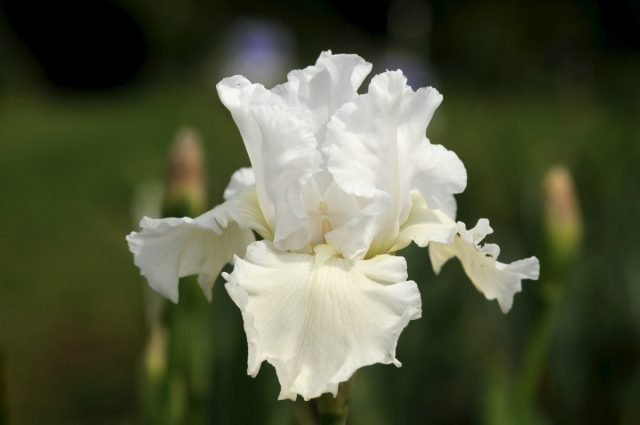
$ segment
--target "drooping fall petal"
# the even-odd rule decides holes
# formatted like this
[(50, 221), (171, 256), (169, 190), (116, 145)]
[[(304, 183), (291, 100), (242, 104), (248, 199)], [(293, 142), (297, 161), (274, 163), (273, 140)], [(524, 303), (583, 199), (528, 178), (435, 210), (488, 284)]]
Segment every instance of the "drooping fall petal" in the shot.
[(187, 217), (155, 219), (144, 217), (140, 223), (141, 231), (131, 232), (126, 238), (131, 252), (134, 254), (134, 263), (145, 277), (152, 288), (176, 304), (179, 298), (178, 284), (181, 277), (198, 275), (198, 281), (205, 296), (210, 300), (212, 287), (223, 266), (232, 260), (234, 255), (243, 255), (248, 245), (255, 240), (251, 228), (263, 236), (270, 236), (270, 230), (258, 205), (250, 169), (244, 169), (234, 174), (225, 192), (226, 202), (196, 218)]
[(421, 314), (421, 300), (416, 284), (407, 280), (406, 263), (403, 257), (383, 255), (367, 260), (352, 261), (337, 257), (335, 249), (327, 245), (318, 245), (313, 255), (278, 252), (270, 242), (260, 241), (249, 246), (245, 259), (236, 259), (233, 272), (225, 275), (227, 292), (242, 311), (249, 348), (248, 373), (255, 377), (261, 364), (265, 360), (275, 367), (281, 386), (280, 398), (295, 399), (298, 394), (307, 399), (317, 397), (326, 392), (336, 393), (339, 383), (348, 380), (358, 368), (376, 363), (401, 365), (395, 357), (396, 345), (401, 332), (410, 320), (419, 318)]
[(525, 279), (537, 280), (539, 276), (539, 260), (534, 256), (507, 264), (497, 261), (500, 250), (498, 246), (494, 244), (479, 245), (485, 236), (493, 232), (487, 219), (480, 219), (474, 228), (467, 230), (463, 222), (458, 222), (455, 234), (450, 242), (446, 244), (438, 243), (430, 243), (429, 248), (430, 258), (435, 272), (439, 273), (442, 265), (454, 256), (459, 259), (467, 275), (474, 285), (489, 300), (497, 300), (503, 313), (507, 313), (512, 307), (514, 295), (522, 290), (521, 282)]
[(251, 231), (242, 229), (235, 223), (231, 223), (225, 228), (221, 227), (216, 216), (222, 212), (214, 209), (194, 219), (188, 217), (176, 218), (155, 219), (144, 217), (140, 223), (141, 231), (132, 233), (127, 236), (130, 251), (134, 254), (134, 262), (144, 276), (152, 288), (175, 303), (179, 301), (179, 278), (192, 275), (198, 275), (198, 281), (207, 299), (211, 299), (211, 289), (224, 264), (232, 260), (234, 254), (242, 255), (247, 246), (254, 240)]

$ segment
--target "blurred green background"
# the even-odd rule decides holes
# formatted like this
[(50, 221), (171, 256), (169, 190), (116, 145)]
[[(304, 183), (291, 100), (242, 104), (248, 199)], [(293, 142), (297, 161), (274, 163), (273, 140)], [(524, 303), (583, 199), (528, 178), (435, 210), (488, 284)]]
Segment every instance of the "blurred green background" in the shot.
[[(479, 217), (489, 217), (497, 234), (488, 240), (502, 245), (504, 262), (536, 254), (543, 262), (540, 282), (526, 281), (508, 316), (474, 290), (455, 261), (434, 277), (425, 250), (407, 249), (411, 277), (420, 284), (424, 318), (410, 324), (401, 337), (397, 353), (404, 367), (374, 366), (361, 370), (354, 388), (350, 424), (640, 424), (640, 48), (640, 3), (633, 0), (570, 0), (537, 2), (384, 0), (348, 3), (337, 0), (214, 2), (199, 0), (63, 1), (0, 0), (0, 424), (132, 424), (144, 422), (143, 357), (148, 334), (145, 318), (145, 288), (123, 238), (134, 229), (145, 199), (153, 199), (164, 178), (167, 152), (178, 130), (187, 124), (200, 132), (205, 146), (209, 202), (216, 205), (233, 170), (249, 164), (236, 128), (215, 94), (215, 83), (223, 76), (239, 73), (270, 85), (284, 80), (287, 70), (312, 64), (322, 49), (358, 53), (374, 64), (374, 71), (403, 68), (413, 86), (435, 85), (445, 96), (428, 132), (431, 140), (457, 152), (469, 171), (469, 187), (459, 198), (459, 218), (472, 225)], [(206, 378), (212, 392), (204, 407), (208, 424), (293, 424), (303, 405), (276, 401), (279, 386), (272, 368), (265, 365), (255, 380), (246, 375), (246, 343), (239, 312), (218, 282), (211, 306), (197, 298), (194, 308), (204, 311), (213, 354)], [(578, 211), (562, 216), (573, 195), (544, 193), (546, 173), (556, 164), (563, 164), (573, 176)], [(562, 251), (562, 229), (582, 223), (582, 238)]]

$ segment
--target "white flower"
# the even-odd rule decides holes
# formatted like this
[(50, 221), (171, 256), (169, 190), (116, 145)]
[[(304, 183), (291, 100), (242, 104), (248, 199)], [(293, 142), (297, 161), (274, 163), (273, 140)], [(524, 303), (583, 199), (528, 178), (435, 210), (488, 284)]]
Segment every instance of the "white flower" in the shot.
[[(399, 335), (409, 321), (421, 317), (421, 301), (415, 282), (407, 280), (405, 259), (393, 254), (413, 241), (421, 247), (430, 246), (431, 261), (436, 272), (450, 257), (457, 256), (474, 284), (489, 299), (497, 299), (504, 313), (511, 307), (513, 295), (521, 289), (521, 279), (538, 279), (539, 262), (534, 257), (507, 265), (496, 261), (498, 250), (496, 245), (477, 245), (491, 230), (486, 219), (467, 232), (464, 223), (455, 221), (456, 205), (454, 196), (466, 187), (466, 170), (457, 156), (440, 145), (432, 145), (425, 136), (427, 125), (443, 97), (433, 87), (412, 91), (400, 70), (374, 76), (365, 95), (356, 93), (372, 66), (356, 55), (335, 55), (324, 51), (314, 66), (290, 72), (287, 82), (270, 90), (237, 76), (222, 80), (217, 86), (220, 99), (230, 111), (245, 144), (253, 168), (236, 171), (225, 193), (225, 202), (198, 218), (143, 219), (141, 233), (132, 232), (127, 238), (136, 263), (153, 288), (177, 303), (179, 277), (195, 273), (206, 296), (225, 262), (234, 262), (233, 272), (225, 275), (227, 292), (242, 311), (249, 349), (248, 373), (255, 375), (264, 360), (274, 365), (282, 388), (280, 398), (313, 398), (327, 392), (336, 393), (339, 383), (347, 380), (358, 368), (376, 363), (400, 365), (394, 354)], [(252, 230), (265, 240), (254, 241)]]

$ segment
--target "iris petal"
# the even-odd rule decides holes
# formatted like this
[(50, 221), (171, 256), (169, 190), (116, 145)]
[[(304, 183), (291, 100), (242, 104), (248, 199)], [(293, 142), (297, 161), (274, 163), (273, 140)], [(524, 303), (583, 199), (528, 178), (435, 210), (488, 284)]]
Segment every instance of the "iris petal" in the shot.
[(212, 287), (223, 266), (232, 260), (234, 255), (243, 255), (247, 246), (255, 240), (252, 229), (264, 237), (271, 237), (271, 231), (259, 207), (250, 169), (241, 169), (234, 174), (225, 192), (226, 202), (196, 218), (185, 217), (156, 219), (145, 217), (140, 221), (141, 231), (130, 233), (126, 238), (130, 250), (134, 255), (134, 263), (145, 277), (152, 288), (176, 304), (179, 298), (178, 284), (181, 277), (198, 275), (198, 282), (205, 296), (210, 300)]
[(241, 228), (235, 223), (229, 223), (224, 229), (217, 220), (223, 211), (218, 207), (194, 219), (188, 217), (156, 219), (144, 217), (140, 224), (142, 231), (128, 234), (127, 239), (130, 251), (134, 254), (134, 262), (153, 289), (175, 303), (179, 301), (179, 278), (192, 275), (198, 275), (198, 281), (206, 297), (210, 300), (212, 287), (223, 266), (232, 259), (234, 254), (242, 255), (247, 245), (254, 240), (252, 232)]
[(497, 300), (503, 313), (507, 313), (512, 307), (514, 295), (522, 290), (522, 280), (527, 279), (537, 280), (539, 276), (539, 260), (534, 256), (507, 264), (497, 261), (499, 253), (499, 247), (493, 244), (479, 245), (486, 235), (493, 233), (487, 219), (480, 219), (474, 228), (467, 230), (463, 222), (457, 222), (456, 232), (448, 244), (430, 243), (429, 248), (430, 257), (435, 273), (439, 272), (444, 263), (455, 256), (459, 259), (465, 272), (476, 288), (489, 300)]
[(462, 163), (455, 154), (438, 145), (431, 145), (425, 136), (426, 128), (443, 97), (434, 88), (425, 88), (414, 91), (406, 85), (406, 79), (400, 71), (388, 71), (373, 77), (367, 93), (346, 104), (338, 110), (328, 126), (327, 141), (324, 152), (328, 160), (328, 168), (338, 185), (346, 192), (370, 200), (369, 209), (376, 205), (381, 213), (370, 216), (374, 224), (362, 222), (360, 226), (370, 231), (371, 238), (362, 242), (371, 244), (364, 251), (368, 257), (387, 252), (399, 244), (400, 227), (408, 219), (412, 203), (410, 194), (414, 190), (420, 191), (431, 209), (442, 209), (448, 214), (455, 215), (455, 203), (453, 195), (462, 191), (466, 184), (466, 172)]
[(401, 365), (395, 357), (396, 346), (400, 334), (409, 321), (421, 317), (421, 300), (416, 284), (407, 280), (406, 263), (402, 257), (384, 255), (368, 260), (352, 261), (337, 257), (335, 248), (327, 245), (317, 246), (313, 255), (278, 251), (270, 242), (260, 241), (249, 246), (245, 259), (236, 259), (233, 273), (223, 275), (227, 281), (226, 289), (242, 312), (249, 349), (248, 374), (255, 376), (264, 360), (275, 367), (281, 386), (280, 399), (295, 399), (298, 394), (307, 400), (328, 392), (336, 394), (339, 383), (348, 380), (358, 368), (376, 363)]

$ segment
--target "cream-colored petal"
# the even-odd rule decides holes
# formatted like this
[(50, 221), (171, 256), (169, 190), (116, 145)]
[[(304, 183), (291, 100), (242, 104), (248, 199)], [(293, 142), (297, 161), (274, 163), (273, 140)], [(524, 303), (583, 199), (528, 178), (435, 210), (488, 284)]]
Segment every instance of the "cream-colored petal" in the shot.
[(188, 217), (156, 219), (145, 217), (140, 221), (141, 231), (130, 233), (126, 238), (131, 252), (134, 254), (134, 262), (153, 289), (175, 303), (179, 302), (179, 278), (197, 274), (199, 284), (205, 296), (210, 300), (212, 287), (223, 266), (232, 260), (234, 254), (243, 255), (247, 246), (255, 240), (251, 230), (241, 228), (238, 224), (230, 219), (229, 211), (233, 210), (236, 215), (242, 214), (227, 202), (194, 219)]
[(415, 282), (407, 281), (406, 263), (403, 257), (383, 255), (367, 260), (352, 261), (337, 257), (335, 248), (328, 245), (317, 245), (314, 255), (280, 252), (270, 242), (260, 241), (249, 245), (245, 259), (236, 259), (233, 273), (223, 275), (228, 282), (225, 287), (233, 300), (241, 310), (249, 347), (248, 374), (255, 376), (264, 360), (275, 367), (281, 386), (280, 399), (295, 399), (298, 394), (307, 400), (328, 392), (336, 394), (339, 383), (348, 380), (358, 368), (376, 363), (401, 365), (395, 357), (396, 344), (401, 332), (410, 320), (419, 318), (421, 314), (421, 299)]
[(499, 247), (494, 244), (479, 245), (486, 235), (493, 233), (487, 219), (481, 219), (474, 228), (467, 230), (463, 222), (458, 222), (456, 232), (452, 239), (449, 243), (430, 243), (429, 248), (430, 257), (434, 271), (438, 274), (443, 264), (453, 257), (458, 257), (467, 275), (474, 285), (489, 300), (497, 300), (503, 313), (507, 313), (511, 309), (514, 295), (522, 290), (521, 283), (523, 279), (537, 280), (539, 276), (539, 260), (534, 256), (507, 264), (496, 261), (499, 254)]

